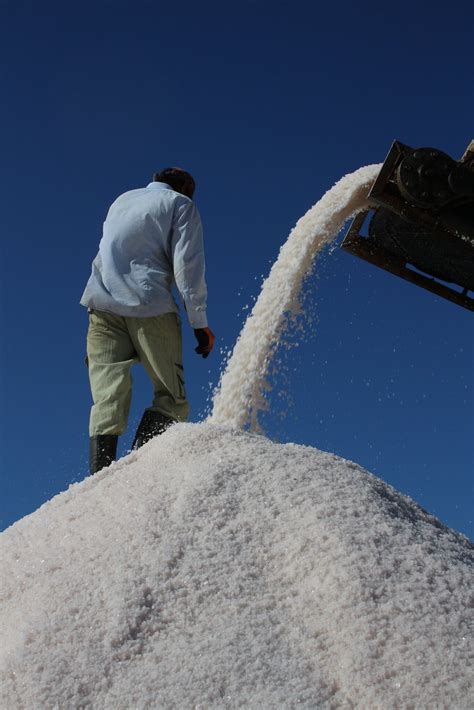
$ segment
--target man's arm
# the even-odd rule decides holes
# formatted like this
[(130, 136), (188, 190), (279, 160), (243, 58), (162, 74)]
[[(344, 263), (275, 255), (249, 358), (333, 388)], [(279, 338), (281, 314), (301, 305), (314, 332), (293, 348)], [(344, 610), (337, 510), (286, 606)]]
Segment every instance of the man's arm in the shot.
[(206, 313), (207, 291), (205, 280), (205, 263), (203, 239), (201, 219), (198, 210), (190, 200), (183, 201), (177, 206), (173, 223), (173, 230), (171, 242), (171, 250), (174, 276), (177, 287), (183, 299), (190, 324), (194, 328), (204, 328), (208, 326)]
[(191, 200), (186, 200), (177, 206), (173, 224), (173, 230), (171, 242), (171, 248), (174, 276), (177, 287), (183, 299), (190, 324), (194, 330), (199, 344), (195, 350), (205, 358), (212, 349), (214, 342), (214, 335), (208, 327), (206, 310), (207, 300), (207, 289), (205, 279), (205, 262), (202, 227), (200, 216), (198, 210)]

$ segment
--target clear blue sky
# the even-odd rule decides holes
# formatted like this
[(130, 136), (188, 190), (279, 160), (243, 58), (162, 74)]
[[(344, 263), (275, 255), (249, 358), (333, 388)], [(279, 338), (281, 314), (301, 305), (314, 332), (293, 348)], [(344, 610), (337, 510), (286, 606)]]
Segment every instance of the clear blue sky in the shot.
[[(153, 172), (174, 163), (192, 171), (198, 183), (196, 198), (206, 230), (210, 323), (224, 351), (233, 345), (244, 317), (242, 309), (258, 293), (260, 282), (297, 219), (342, 175), (368, 163), (382, 162), (394, 138), (414, 146), (434, 146), (459, 157), (473, 135), (474, 94), (471, 80), (473, 3), (330, 3), (269, 1), (179, 3), (132, 0), (74, 4), (13, 0), (1, 3), (2, 102), (1, 393), (2, 527), (11, 523), (86, 474), (90, 393), (84, 361), (87, 314), (78, 304), (100, 237), (102, 220), (111, 201), (123, 191), (147, 184)], [(305, 292), (305, 300), (317, 321), (307, 326), (307, 341), (290, 357), (287, 372), (275, 377), (271, 411), (265, 418), (269, 436), (314, 446), (356, 461), (412, 497), (451, 526), (473, 537), (473, 314), (337, 250), (325, 256)], [(206, 361), (195, 356), (192, 330), (185, 328), (185, 366), (194, 422), (203, 414), (211, 383), (216, 384), (222, 361), (218, 351)], [(129, 432), (120, 445), (125, 450), (151, 393), (144, 375), (135, 367), (135, 389)]]

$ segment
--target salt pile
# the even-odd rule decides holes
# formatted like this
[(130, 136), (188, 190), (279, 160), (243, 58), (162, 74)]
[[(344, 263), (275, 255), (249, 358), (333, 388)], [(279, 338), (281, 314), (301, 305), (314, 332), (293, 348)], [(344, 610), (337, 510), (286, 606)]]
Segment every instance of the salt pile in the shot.
[(85, 708), (124, 709), (159, 708), (451, 708), (472, 708), (472, 651), (469, 626), (473, 620), (473, 547), (464, 537), (446, 528), (411, 501), (353, 463), (309, 447), (276, 444), (263, 437), (211, 424), (180, 424), (97, 475), (73, 486), (0, 535), (2, 572), (0, 708)]
[(209, 421), (241, 428), (246, 426), (253, 430), (258, 430), (258, 412), (266, 406), (264, 392), (266, 388), (265, 377), (276, 345), (289, 320), (299, 310), (299, 295), (303, 281), (319, 252), (336, 237), (347, 220), (368, 206), (367, 198), (369, 190), (380, 170), (381, 165), (369, 165), (347, 175), (338, 181), (297, 223), (282, 247), (267, 279), (263, 282), (261, 291), (252, 311), (243, 327), (215, 394), (212, 414)]
[(366, 206), (367, 192), (381, 166), (369, 166), (343, 178), (297, 224), (282, 250), (242, 331), (215, 398), (211, 424), (176, 425), (138, 451), (56, 497), (0, 535), (1, 591), (0, 707), (9, 710), (51, 708), (157, 709), (268, 708), (472, 708), (472, 695), (473, 547), (464, 537), (448, 529), (414, 503), (356, 465), (306, 446), (280, 445), (238, 429), (256, 424), (268, 365), (282, 329), (297, 307), (302, 282), (319, 250), (335, 237), (347, 218)]

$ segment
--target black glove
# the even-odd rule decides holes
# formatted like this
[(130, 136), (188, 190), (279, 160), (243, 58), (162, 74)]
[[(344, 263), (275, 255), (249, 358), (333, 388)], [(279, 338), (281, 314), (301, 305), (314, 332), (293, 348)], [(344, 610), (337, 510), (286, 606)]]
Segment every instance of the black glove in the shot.
[(199, 345), (195, 348), (195, 352), (203, 357), (203, 358), (207, 358), (210, 353), (209, 347), (210, 339), (208, 334), (205, 329), (194, 329), (195, 335)]

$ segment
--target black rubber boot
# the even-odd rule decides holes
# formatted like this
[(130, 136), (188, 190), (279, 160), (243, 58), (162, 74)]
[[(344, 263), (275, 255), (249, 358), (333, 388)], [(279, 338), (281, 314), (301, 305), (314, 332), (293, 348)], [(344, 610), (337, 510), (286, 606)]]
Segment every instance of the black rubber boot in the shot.
[(132, 449), (138, 449), (155, 436), (164, 432), (175, 421), (159, 412), (151, 410), (145, 410), (137, 430), (133, 444)]
[(90, 474), (93, 474), (99, 471), (103, 468), (110, 465), (116, 458), (118, 439), (118, 435), (98, 435), (90, 437)]

